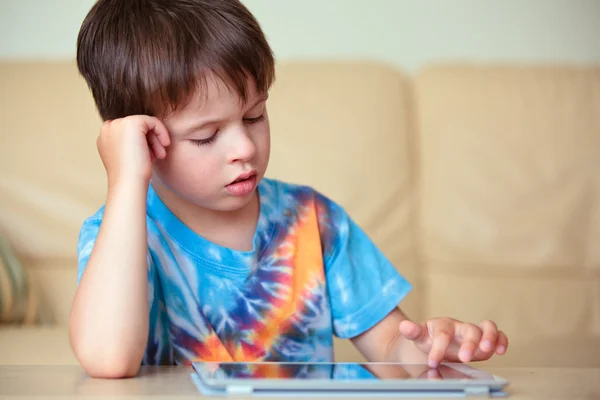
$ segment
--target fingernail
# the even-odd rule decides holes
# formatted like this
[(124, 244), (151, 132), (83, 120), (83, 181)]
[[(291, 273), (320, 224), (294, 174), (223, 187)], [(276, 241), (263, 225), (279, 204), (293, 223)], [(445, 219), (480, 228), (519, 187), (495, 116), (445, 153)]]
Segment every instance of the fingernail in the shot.
[(484, 351), (490, 350), (492, 346), (491, 342), (488, 340), (484, 340), (482, 344), (482, 347)]
[(506, 349), (505, 346), (499, 346), (497, 350), (499, 351), (497, 352), (504, 353)]
[(467, 350), (461, 350), (459, 354), (461, 360), (465, 361), (465, 362), (470, 360), (470, 352)]
[(429, 360), (428, 364), (430, 368), (437, 368), (437, 362), (433, 360)]

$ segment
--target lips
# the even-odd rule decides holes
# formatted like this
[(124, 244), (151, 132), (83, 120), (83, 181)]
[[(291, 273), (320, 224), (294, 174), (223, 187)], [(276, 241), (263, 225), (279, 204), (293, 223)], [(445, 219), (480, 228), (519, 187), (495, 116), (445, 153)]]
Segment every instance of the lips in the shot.
[(239, 175), (232, 183), (231, 183), (226, 186), (226, 188), (231, 195), (236, 196), (245, 196), (252, 193), (256, 187), (257, 180), (257, 176), (256, 171), (253, 171)]
[(256, 175), (256, 171), (249, 171), (251, 172), (244, 173), (238, 176), (231, 184), (234, 184), (248, 179)]

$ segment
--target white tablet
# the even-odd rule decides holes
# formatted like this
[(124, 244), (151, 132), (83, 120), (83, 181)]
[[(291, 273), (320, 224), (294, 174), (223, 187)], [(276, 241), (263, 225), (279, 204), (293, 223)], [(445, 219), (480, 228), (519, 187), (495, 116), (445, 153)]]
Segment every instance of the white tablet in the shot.
[(196, 362), (191, 364), (196, 372), (193, 376), (201, 392), (208, 395), (263, 395), (274, 394), (278, 395), (315, 394), (324, 393), (330, 395), (340, 394), (346, 397), (350, 395), (402, 394), (449, 395), (467, 395), (504, 396), (503, 388), (509, 383), (506, 379), (463, 364), (445, 363), (434, 369), (418, 364), (382, 363), (280, 363), (268, 362), (246, 363), (228, 363)]

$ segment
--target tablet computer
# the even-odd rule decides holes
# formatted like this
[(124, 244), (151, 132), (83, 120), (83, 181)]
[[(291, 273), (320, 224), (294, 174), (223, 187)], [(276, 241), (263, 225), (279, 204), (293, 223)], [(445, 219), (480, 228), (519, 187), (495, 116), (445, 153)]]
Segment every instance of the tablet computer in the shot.
[(210, 395), (228, 395), (275, 394), (279, 395), (292, 394), (317, 394), (370, 395), (386, 393), (396, 395), (400, 393), (434, 395), (438, 394), (445, 395), (455, 394), (464, 395), (503, 396), (503, 390), (508, 383), (506, 379), (467, 365), (458, 363), (443, 363), (437, 368), (433, 369), (424, 364), (380, 363), (342, 363), (248, 362), (193, 362), (192, 366), (195, 372), (193, 376), (201, 392)]

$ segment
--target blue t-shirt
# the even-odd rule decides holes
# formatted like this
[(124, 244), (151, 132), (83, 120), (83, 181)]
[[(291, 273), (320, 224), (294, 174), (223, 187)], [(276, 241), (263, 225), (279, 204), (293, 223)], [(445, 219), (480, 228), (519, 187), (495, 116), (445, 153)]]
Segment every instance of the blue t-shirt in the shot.
[[(333, 335), (343, 338), (350, 338), (364, 332), (376, 324), (395, 308), (412, 287), (340, 206), (312, 188), (265, 178), (258, 185), (260, 212), (251, 252), (237, 251), (212, 243), (194, 232), (177, 218), (164, 204), (150, 185), (147, 198), (149, 313), (149, 336), (143, 364), (189, 364), (194, 361), (251, 361), (326, 362), (333, 361)], [(79, 265), (78, 282), (81, 278), (98, 234), (104, 211), (103, 206), (96, 214), (86, 220), (81, 229), (78, 246)]]

